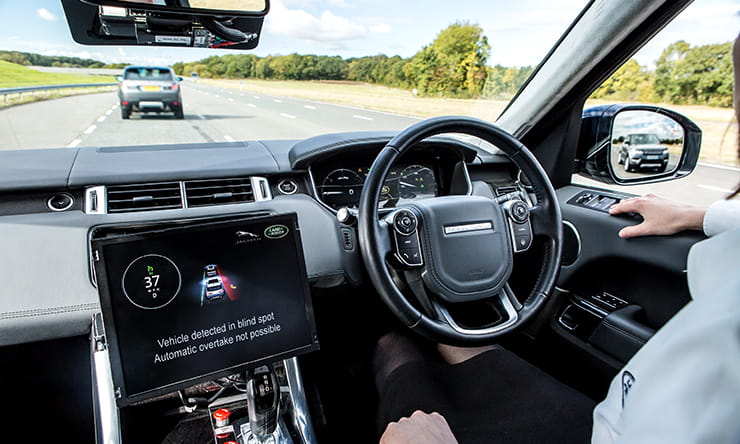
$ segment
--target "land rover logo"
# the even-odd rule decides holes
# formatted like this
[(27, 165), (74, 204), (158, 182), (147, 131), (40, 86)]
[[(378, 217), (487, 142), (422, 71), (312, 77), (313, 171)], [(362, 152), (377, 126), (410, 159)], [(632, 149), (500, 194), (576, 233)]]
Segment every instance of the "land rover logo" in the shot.
[(279, 239), (286, 236), (290, 230), (284, 225), (273, 225), (265, 229), (264, 234), (266, 238), (273, 239)]

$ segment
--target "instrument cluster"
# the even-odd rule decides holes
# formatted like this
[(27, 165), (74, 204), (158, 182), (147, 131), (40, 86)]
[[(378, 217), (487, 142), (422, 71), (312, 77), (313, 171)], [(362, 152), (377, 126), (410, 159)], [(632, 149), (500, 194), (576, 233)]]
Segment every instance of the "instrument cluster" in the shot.
[[(398, 165), (388, 173), (381, 191), (379, 208), (391, 208), (418, 199), (439, 196), (438, 180), (432, 166), (420, 164)], [(364, 165), (359, 167), (333, 169), (324, 175), (315, 178), (315, 185), (318, 198), (328, 206), (336, 210), (343, 207), (357, 208), (363, 186), (370, 169)]]

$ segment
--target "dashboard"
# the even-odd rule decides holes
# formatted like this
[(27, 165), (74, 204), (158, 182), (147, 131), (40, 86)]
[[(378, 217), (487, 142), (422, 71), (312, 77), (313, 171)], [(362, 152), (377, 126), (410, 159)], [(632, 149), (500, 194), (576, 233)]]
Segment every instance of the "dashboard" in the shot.
[[(364, 272), (355, 229), (339, 223), (335, 214), (337, 208), (357, 206), (365, 178), (375, 158), (395, 133), (381, 132), (326, 134), (305, 140), (283, 140), (153, 146), (27, 150), (0, 152), (0, 251), (13, 251), (13, 267), (0, 268), (0, 278), (6, 283), (0, 308), (0, 344), (5, 345), (87, 334), (92, 316), (100, 311), (100, 298), (94, 268), (96, 259), (91, 244), (91, 232), (106, 226), (130, 227), (145, 224), (179, 221), (206, 221), (230, 217), (263, 217), (297, 213), (307, 278), (314, 285), (329, 287), (347, 282), (359, 286)], [(513, 183), (508, 161), (495, 159), (457, 139), (440, 138), (421, 142), (397, 161), (387, 176), (380, 206), (386, 209), (427, 197), (468, 194), (480, 188), (481, 171), (489, 181), (493, 171), (501, 171), (501, 183)], [(29, 297), (12, 297), (8, 295), (33, 295)]]

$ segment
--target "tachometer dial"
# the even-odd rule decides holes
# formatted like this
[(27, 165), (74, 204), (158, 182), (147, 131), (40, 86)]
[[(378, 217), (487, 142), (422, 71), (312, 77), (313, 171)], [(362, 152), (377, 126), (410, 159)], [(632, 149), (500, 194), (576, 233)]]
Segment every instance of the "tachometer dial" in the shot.
[(344, 169), (338, 169), (329, 173), (325, 178), (318, 190), (321, 200), (331, 207), (336, 209), (345, 206), (356, 206), (363, 186), (363, 178), (352, 170)]
[(412, 165), (403, 169), (399, 176), (399, 196), (400, 194), (399, 204), (406, 200), (430, 197), (435, 197), (437, 188), (436, 179), (433, 172), (430, 168), (418, 165)]

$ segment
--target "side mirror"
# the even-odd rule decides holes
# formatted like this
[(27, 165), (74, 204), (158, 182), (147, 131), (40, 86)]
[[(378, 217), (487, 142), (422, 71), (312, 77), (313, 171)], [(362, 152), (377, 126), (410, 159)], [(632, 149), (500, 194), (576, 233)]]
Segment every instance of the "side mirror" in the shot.
[(116, 80), (120, 83), (121, 81), (122, 83), (124, 79), (123, 76), (119, 75), (120, 76), (116, 76)]
[(587, 109), (583, 113), (576, 163), (576, 173), (588, 178), (610, 184), (627, 185), (669, 180), (682, 177), (691, 173), (697, 164), (701, 142), (701, 130), (694, 122), (682, 115), (670, 110), (650, 105), (606, 105)]
[(179, 76), (178, 75), (177, 80), (178, 82), (182, 82), (184, 80), (183, 77)]

